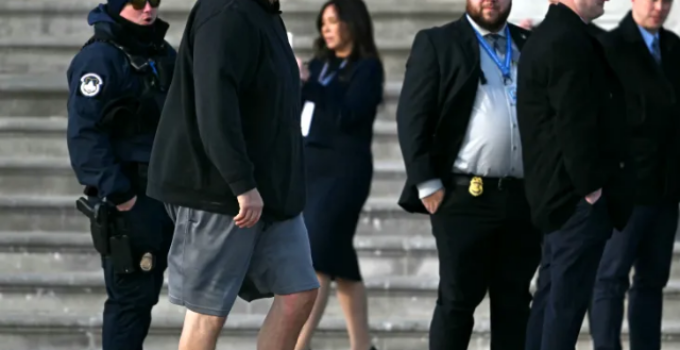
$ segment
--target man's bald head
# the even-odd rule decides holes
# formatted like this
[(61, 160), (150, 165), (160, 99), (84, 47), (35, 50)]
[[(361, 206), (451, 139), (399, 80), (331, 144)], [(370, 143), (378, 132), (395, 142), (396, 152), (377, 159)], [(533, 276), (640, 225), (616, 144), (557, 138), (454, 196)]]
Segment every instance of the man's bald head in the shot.
[(551, 3), (561, 3), (571, 9), (575, 12), (585, 21), (589, 22), (600, 17), (604, 14), (604, 3), (610, 0), (550, 0)]

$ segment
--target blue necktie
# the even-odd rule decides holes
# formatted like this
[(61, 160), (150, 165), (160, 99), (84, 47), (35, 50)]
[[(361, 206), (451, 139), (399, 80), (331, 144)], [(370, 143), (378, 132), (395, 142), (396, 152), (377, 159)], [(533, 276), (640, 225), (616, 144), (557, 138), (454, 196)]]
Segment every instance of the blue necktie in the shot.
[(506, 53), (506, 38), (498, 34), (488, 34), (484, 36), (484, 37), (494, 50), (498, 53), (501, 58), (504, 58)]
[(656, 63), (659, 64), (661, 63), (661, 54), (659, 42), (659, 39), (655, 37), (652, 43), (651, 48), (651, 53)]

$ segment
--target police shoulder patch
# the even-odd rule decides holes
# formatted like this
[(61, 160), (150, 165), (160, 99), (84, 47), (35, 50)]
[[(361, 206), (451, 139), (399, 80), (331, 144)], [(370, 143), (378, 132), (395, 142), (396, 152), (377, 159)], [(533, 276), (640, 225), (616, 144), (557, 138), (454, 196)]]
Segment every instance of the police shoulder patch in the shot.
[(97, 74), (93, 73), (87, 73), (81, 77), (80, 82), (81, 80), (80, 90), (83, 95), (89, 97), (93, 97), (99, 94), (101, 90), (101, 86), (103, 85), (103, 81), (101, 77)]

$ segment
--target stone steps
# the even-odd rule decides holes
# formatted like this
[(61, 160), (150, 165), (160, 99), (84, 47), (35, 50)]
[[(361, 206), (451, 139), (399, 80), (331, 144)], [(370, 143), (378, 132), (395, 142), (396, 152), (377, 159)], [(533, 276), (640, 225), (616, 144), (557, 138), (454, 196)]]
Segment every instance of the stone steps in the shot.
[[(36, 157), (55, 157), (68, 158), (69, 154), (66, 141), (67, 118), (51, 117), (8, 117), (4, 118), (0, 117), (0, 158), (11, 157), (21, 158)], [(396, 128), (396, 122), (392, 121), (379, 120), (374, 125), (373, 155), (376, 161), (402, 162), (402, 157), (398, 142)]]
[[(0, 231), (42, 231), (83, 232), (89, 230), (86, 218), (75, 209), (76, 196), (55, 196), (47, 195), (37, 196), (3, 195), (0, 199)], [(412, 215), (399, 208), (395, 197), (371, 197), (367, 202), (362, 211), (357, 229), (358, 234), (381, 235), (430, 235), (430, 226), (428, 217), (424, 215)]]
[[(85, 41), (91, 34), (91, 28), (87, 23), (87, 14), (102, 1), (95, 0), (71, 1), (67, 0), (7, 0), (0, 3), (0, 18), (3, 25), (0, 31), (0, 38), (39, 37), (59, 38), (76, 35)], [(461, 16), (465, 8), (465, 1), (457, 0), (417, 1), (370, 0), (366, 2), (372, 17), (375, 38), (384, 39), (397, 39), (412, 38), (419, 29), (449, 22)], [(281, 2), (282, 15), (287, 30), (300, 37), (316, 37), (318, 33), (316, 27), (316, 19), (324, 0), (288, 0)], [(188, 16), (194, 2), (179, 0), (163, 0), (160, 11), (160, 18), (169, 23), (170, 27), (167, 38), (177, 41), (182, 37)]]
[[(15, 117), (56, 116), (63, 116), (68, 115), (66, 105), (68, 91), (65, 73), (34, 73), (30, 74), (0, 74), (0, 116)], [(401, 82), (387, 82), (385, 86), (385, 96), (384, 101), (378, 112), (377, 119), (383, 121), (395, 121), (398, 95), (401, 89)]]
[[(91, 350), (100, 349), (101, 323), (101, 316), (62, 315), (54, 316), (35, 314), (8, 314), (0, 315), (0, 341), (10, 349), (71, 350)], [(430, 318), (421, 318), (371, 319), (370, 325), (375, 345), (384, 350), (404, 350), (425, 349), (427, 345), (427, 334)], [(219, 342), (218, 349), (243, 350), (254, 348), (256, 335), (263, 320), (262, 315), (232, 315), (226, 324)], [(164, 315), (155, 314), (144, 349), (152, 350), (171, 349), (177, 346), (183, 318), (180, 307), (178, 311)], [(328, 317), (322, 320), (316, 337), (312, 345), (314, 349), (327, 350), (347, 349), (348, 345), (344, 320), (338, 317), (334, 318)], [(478, 320), (474, 328), (469, 350), (489, 350), (489, 328), (488, 320)], [(667, 350), (680, 350), (680, 325), (676, 322), (665, 322), (663, 328), (662, 347)], [(593, 349), (588, 336), (587, 322), (584, 322), (577, 350)], [(627, 327), (624, 327), (624, 348), (627, 335)]]
[[(3, 301), (3, 311), (0, 317), (0, 342), (12, 345), (11, 349), (97, 349), (100, 333), (101, 311), (105, 294), (97, 257), (91, 254), (87, 233), (33, 232), (0, 232), (0, 295)], [(437, 263), (434, 241), (431, 236), (401, 236), (395, 235), (369, 236), (364, 233), (357, 236), (355, 243), (358, 249), (369, 295), (369, 307), (376, 344), (382, 349), (421, 349), (425, 347), (431, 312), (436, 299)], [(225, 328), (220, 349), (252, 349), (254, 335), (271, 303), (271, 298), (250, 303), (238, 301), (234, 307), (233, 315)], [(146, 348), (155, 349), (170, 347), (176, 342), (181, 326), (182, 308), (169, 304), (165, 288), (160, 302), (154, 310), (154, 322)], [(342, 313), (336, 298), (332, 297), (314, 347), (316, 349), (338, 349), (346, 347)], [(680, 349), (680, 327), (675, 319), (680, 310), (680, 284), (674, 279), (665, 290), (664, 321), (664, 349)], [(470, 349), (488, 349), (489, 311), (488, 298), (476, 310), (477, 323)], [(396, 265), (420, 267), (404, 275), (397, 275)], [(590, 349), (586, 326), (578, 349)], [(68, 266), (71, 270), (55, 271), (55, 265)], [(676, 262), (680, 251), (680, 243), (676, 248)], [(390, 256), (395, 263), (385, 264)], [(80, 254), (81, 260), (69, 259), (73, 257)], [(21, 263), (15, 272), (10, 269)], [(69, 261), (76, 264), (63, 264)]]
[[(38, 73), (63, 72), (64, 76), (72, 59), (89, 37), (62, 37), (58, 38), (42, 37), (31, 38), (25, 37), (0, 38), (0, 74), (9, 73)], [(383, 63), (387, 79), (402, 82), (405, 70), (405, 63), (411, 48), (412, 38), (405, 37), (400, 39), (376, 39)], [(312, 45), (314, 38), (310, 37), (294, 36), (295, 53), (302, 59), (307, 60), (312, 57)], [(176, 48), (179, 43), (179, 39), (171, 38), (167, 41)]]
[[(35, 274), (0, 274), (0, 291), (3, 295), (3, 313), (14, 314), (43, 315), (47, 317), (63, 316), (67, 317), (96, 318), (101, 314), (106, 297), (101, 271), (89, 273)], [(436, 301), (438, 281), (437, 277), (427, 278), (392, 276), (365, 278), (368, 297), (368, 308), (371, 320), (397, 320), (401, 319), (422, 320), (431, 318)], [(680, 285), (676, 282), (670, 284), (664, 291), (664, 307), (663, 324), (673, 324), (680, 309)], [(264, 316), (268, 312), (273, 300), (269, 299), (258, 300), (248, 303), (238, 298), (232, 310), (232, 314), (243, 316)], [(161, 298), (154, 311), (154, 316), (160, 319), (183, 313), (182, 308), (172, 304), (167, 299), (167, 283), (161, 291)], [(336, 295), (334, 286), (325, 315), (328, 318), (343, 318), (343, 312)], [(475, 312), (475, 319), (482, 323), (487, 322), (490, 318), (489, 298), (484, 298)]]
[[(27, 273), (17, 274), (0, 273), (0, 290), (4, 304), (3, 313), (12, 314), (26, 313), (35, 315), (97, 317), (102, 311), (106, 295), (101, 269), (92, 272), (52, 273)], [(435, 303), (438, 279), (432, 278), (393, 276), (365, 278), (372, 318), (383, 319), (415, 318), (420, 319), (431, 317)], [(266, 315), (271, 305), (273, 299), (263, 299), (248, 303), (238, 298), (231, 313), (239, 315)], [(159, 318), (182, 312), (181, 308), (170, 304), (167, 298), (167, 283), (162, 290), (161, 300), (154, 311)], [(330, 317), (342, 317), (342, 311), (334, 292), (326, 315)], [(481, 318), (489, 318), (489, 306), (487, 300), (480, 305), (477, 315)], [(667, 300), (673, 300), (675, 294), (669, 288)], [(400, 304), (399, 308), (393, 307), (396, 303)]]
[[(36, 196), (47, 195), (70, 196), (74, 197), (82, 194), (83, 186), (78, 183), (67, 158), (40, 157), (18, 158), (6, 158), (0, 157), (0, 194), (11, 196)], [(390, 161), (375, 161), (374, 166), (374, 173), (370, 196), (382, 197), (398, 193), (402, 190), (405, 180), (405, 174), (402, 163)]]
[[(0, 73), (53, 72), (65, 72), (73, 56), (91, 35), (92, 30), (87, 24), (86, 15), (97, 3), (96, 1), (73, 3), (61, 1), (47, 2), (32, 2), (11, 1), (0, 4), (0, 20), (3, 24), (0, 30)], [(405, 2), (396, 6), (390, 1), (369, 1), (368, 5), (373, 17), (375, 37), (384, 63), (388, 79), (398, 81), (402, 80), (404, 72), (404, 65), (414, 36), (420, 29), (446, 23), (459, 17), (464, 12), (464, 1), (449, 0), (444, 1), (409, 3)], [(317, 1), (295, 1), (285, 1), (282, 6), (284, 20), (288, 31), (294, 34), (294, 47), (297, 54), (304, 59), (311, 58), (313, 41), (318, 35), (316, 28), (316, 16), (323, 2)], [(167, 37), (168, 42), (177, 47), (181, 39), (192, 2), (173, 1), (162, 5), (162, 17), (171, 24)]]
[[(90, 235), (87, 231), (73, 232), (0, 232), (0, 274), (30, 274), (57, 275), (62, 274), (96, 272), (100, 270), (100, 257), (92, 247)], [(408, 237), (410, 236), (387, 235), (383, 237), (361, 236), (356, 238), (355, 244), (359, 253), (363, 273), (366, 278), (374, 278), (383, 276), (420, 277), (438, 277), (438, 261), (433, 239), (422, 236)]]
[[(90, 236), (86, 231), (71, 232), (25, 231), (6, 231), (0, 233), (0, 273), (41, 273), (50, 274), (92, 272), (99, 271), (99, 257), (93, 249)], [(439, 265), (434, 238), (430, 235), (401, 235), (396, 234), (372, 235), (360, 234), (355, 237), (355, 246), (358, 252), (363, 273), (368, 278), (378, 278), (384, 276), (398, 276), (420, 278), (437, 278)], [(680, 283), (680, 241), (675, 246), (670, 280)]]

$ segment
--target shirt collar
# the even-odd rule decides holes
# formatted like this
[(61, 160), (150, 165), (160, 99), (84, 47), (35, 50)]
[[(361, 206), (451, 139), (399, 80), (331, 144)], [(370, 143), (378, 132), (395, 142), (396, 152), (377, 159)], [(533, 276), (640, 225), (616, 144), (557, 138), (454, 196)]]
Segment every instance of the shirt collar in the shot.
[(654, 40), (659, 38), (659, 33), (653, 34), (651, 33), (646, 29), (639, 25), (637, 25), (640, 32), (644, 41), (646, 44), (649, 50), (652, 51), (652, 45), (654, 41)]
[(505, 37), (505, 31), (507, 24), (507, 22), (500, 31), (496, 33), (492, 33), (492, 32), (486, 29), (482, 28), (467, 14), (466, 13), (466, 18), (473, 28), (475, 30), (483, 37), (486, 35), (491, 34), (497, 34), (503, 37)]

